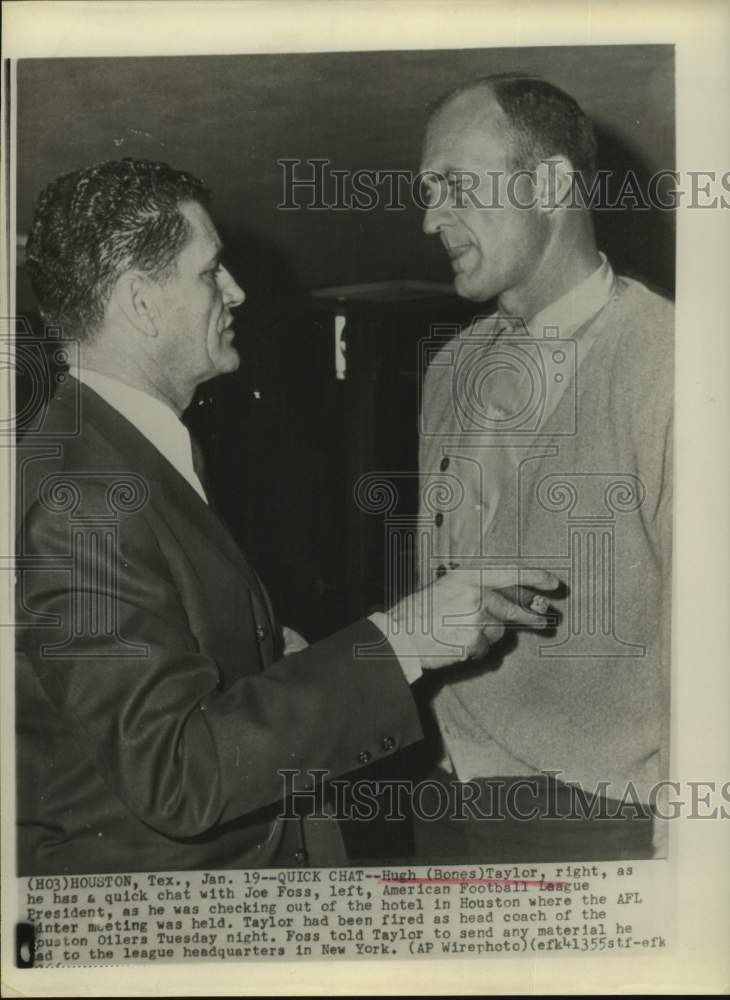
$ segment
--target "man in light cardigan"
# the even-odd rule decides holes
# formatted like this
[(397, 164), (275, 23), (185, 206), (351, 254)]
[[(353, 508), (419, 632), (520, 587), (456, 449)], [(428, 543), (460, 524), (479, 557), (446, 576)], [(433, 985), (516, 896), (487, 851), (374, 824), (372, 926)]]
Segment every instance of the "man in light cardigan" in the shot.
[(485, 314), (451, 339), (427, 344), (420, 431), (422, 497), (439, 477), (459, 482), (455, 508), (433, 515), (422, 502), (421, 515), (429, 520), (431, 555), (420, 566), (422, 584), (464, 565), (498, 566), (500, 558), (519, 558), (549, 568), (567, 582), (561, 597), (552, 600), (556, 624), (552, 635), (516, 631), (511, 642), (487, 653), (481, 664), (451, 673), (431, 686), (429, 702), (441, 739), (430, 778), (438, 778), (456, 804), (467, 782), (479, 793), (455, 819), (415, 823), (418, 859), (534, 860), (643, 858), (657, 856), (656, 785), (667, 775), (670, 653), (673, 336), (673, 306), (638, 282), (617, 275), (597, 248), (586, 193), (594, 167), (595, 141), (590, 122), (573, 98), (538, 78), (508, 73), (467, 84), (443, 98), (431, 114), (421, 166), (427, 197), (423, 229), (439, 238), (451, 260), (457, 294), (485, 306)]

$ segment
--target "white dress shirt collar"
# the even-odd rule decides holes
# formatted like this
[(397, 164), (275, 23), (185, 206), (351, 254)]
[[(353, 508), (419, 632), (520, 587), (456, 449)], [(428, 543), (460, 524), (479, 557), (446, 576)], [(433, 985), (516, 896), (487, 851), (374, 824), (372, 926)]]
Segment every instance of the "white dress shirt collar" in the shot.
[(611, 296), (614, 285), (614, 272), (604, 253), (599, 252), (601, 263), (593, 273), (558, 299), (541, 310), (527, 322), (528, 329), (533, 336), (543, 337), (546, 327), (548, 331), (557, 330), (557, 335), (561, 338), (569, 337), (591, 320), (604, 306)]
[(72, 367), (69, 373), (93, 390), (125, 418), (144, 436), (196, 491), (204, 502), (208, 502), (204, 489), (194, 469), (190, 435), (186, 427), (169, 406), (152, 396), (117, 379), (83, 367)]

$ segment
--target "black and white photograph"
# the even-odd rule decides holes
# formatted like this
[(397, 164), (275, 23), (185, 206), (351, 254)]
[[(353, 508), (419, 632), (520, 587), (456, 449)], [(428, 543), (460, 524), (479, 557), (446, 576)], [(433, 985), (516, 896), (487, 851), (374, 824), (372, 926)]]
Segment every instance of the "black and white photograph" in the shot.
[[(687, 674), (703, 676), (702, 641), (688, 663), (677, 570), (679, 459), (675, 436), (682, 270), (694, 257), (677, 221), (730, 207), (730, 165), (678, 160), (681, 51), (672, 40), (502, 43), (485, 30), (465, 44), (259, 47), (222, 52), (23, 55), (3, 60), (8, 293), (3, 348), (11, 406), (3, 417), (3, 459), (12, 478), (12, 609), (3, 632), (5, 765), (4, 884), (14, 884), (14, 913), (4, 933), (10, 989), (25, 991), (22, 976), (73, 970), (126, 971), (218, 965), (369, 961), (371, 967), (449, 959), (551, 961), (576, 957), (648, 962), (672, 953), (679, 822), (730, 817), (730, 782), (715, 765), (687, 772), (677, 743)], [(464, 992), (494, 991), (478, 977)]]

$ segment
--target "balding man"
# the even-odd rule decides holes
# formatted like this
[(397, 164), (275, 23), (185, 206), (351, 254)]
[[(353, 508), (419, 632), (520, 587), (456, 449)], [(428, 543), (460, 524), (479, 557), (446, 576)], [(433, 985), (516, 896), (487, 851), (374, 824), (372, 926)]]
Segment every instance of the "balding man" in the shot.
[(444, 745), (435, 774), (454, 799), (471, 780), (480, 791), (465, 822), (417, 823), (419, 857), (494, 860), (652, 857), (655, 784), (666, 775), (668, 746), (673, 350), (673, 306), (636, 281), (617, 276), (597, 246), (585, 194), (590, 189), (596, 145), (591, 124), (572, 96), (535, 77), (507, 73), (468, 84), (442, 98), (429, 119), (421, 165), (428, 197), (423, 230), (441, 241), (453, 267), (455, 290), (465, 299), (497, 306), (447, 343), (433, 344), (423, 390), (420, 459), (424, 488), (440, 476), (457, 477), (464, 493), (458, 508), (436, 517), (432, 532), (433, 558), (421, 567), (423, 583), (443, 576), (456, 566), (489, 564), (516, 557), (559, 571), (568, 585), (554, 604), (558, 624), (552, 637), (519, 631), (515, 640), (489, 651), (479, 667), (453, 671), (436, 685), (431, 704)]

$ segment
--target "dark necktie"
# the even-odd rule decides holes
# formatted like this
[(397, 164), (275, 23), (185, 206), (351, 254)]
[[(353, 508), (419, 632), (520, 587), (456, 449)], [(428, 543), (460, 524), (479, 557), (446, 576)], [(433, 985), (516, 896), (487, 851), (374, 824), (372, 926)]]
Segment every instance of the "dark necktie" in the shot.
[(210, 507), (215, 510), (215, 506), (210, 481), (207, 473), (205, 460), (202, 448), (197, 438), (193, 432), (189, 431), (190, 437), (193, 467), (195, 472), (202, 486), (207, 498)]

